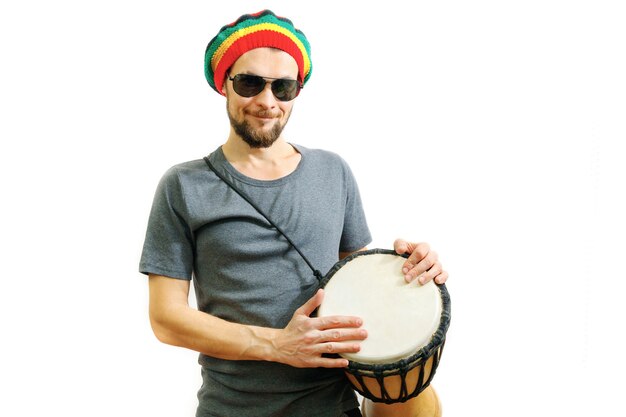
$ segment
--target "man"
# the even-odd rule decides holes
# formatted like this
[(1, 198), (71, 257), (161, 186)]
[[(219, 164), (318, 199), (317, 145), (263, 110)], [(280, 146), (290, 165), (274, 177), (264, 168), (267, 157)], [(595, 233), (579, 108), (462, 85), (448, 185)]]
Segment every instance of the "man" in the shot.
[[(343, 374), (347, 360), (323, 353), (357, 352), (367, 333), (358, 317), (310, 317), (325, 296), (308, 264), (325, 273), (341, 258), (364, 248), (371, 240), (355, 180), (345, 162), (337, 155), (288, 143), (282, 135), (298, 93), (311, 75), (310, 47), (303, 33), (295, 28), (290, 21), (267, 11), (245, 16), (222, 28), (206, 49), (205, 74), (211, 87), (226, 97), (231, 130), (226, 142), (207, 158), (176, 165), (164, 175), (156, 192), (139, 269), (150, 277), (150, 321), (159, 341), (199, 351), (203, 383), (198, 393), (199, 404), (196, 416), (279, 416), (298, 417), (358, 415), (358, 400)], [(394, 245), (397, 253), (411, 253), (403, 268), (408, 280), (444, 282), (448, 276), (427, 244), (416, 244), (398, 240)], [(187, 302), (192, 275), (199, 309), (190, 308)], [(241, 192), (285, 233), (281, 233), (237, 192)]]

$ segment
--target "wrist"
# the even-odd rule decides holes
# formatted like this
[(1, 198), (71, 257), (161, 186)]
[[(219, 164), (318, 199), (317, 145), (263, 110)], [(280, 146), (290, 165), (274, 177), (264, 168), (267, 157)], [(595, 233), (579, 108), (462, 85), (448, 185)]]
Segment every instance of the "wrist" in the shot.
[(278, 361), (279, 354), (274, 343), (281, 329), (265, 328), (266, 327), (248, 326), (249, 334), (249, 341), (241, 359), (269, 361)]

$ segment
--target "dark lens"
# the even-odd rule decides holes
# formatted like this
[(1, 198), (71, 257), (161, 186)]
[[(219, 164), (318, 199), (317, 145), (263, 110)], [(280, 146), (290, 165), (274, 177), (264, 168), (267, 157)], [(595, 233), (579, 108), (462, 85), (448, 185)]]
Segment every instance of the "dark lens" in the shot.
[(264, 89), (265, 85), (265, 80), (261, 77), (253, 75), (243, 74), (237, 74), (233, 79), (233, 88), (236, 93), (243, 97), (252, 97), (260, 93)]
[(299, 85), (298, 81), (294, 80), (284, 79), (277, 79), (271, 83), (272, 92), (277, 99), (281, 101), (289, 101), (294, 99), (298, 95), (299, 91)]

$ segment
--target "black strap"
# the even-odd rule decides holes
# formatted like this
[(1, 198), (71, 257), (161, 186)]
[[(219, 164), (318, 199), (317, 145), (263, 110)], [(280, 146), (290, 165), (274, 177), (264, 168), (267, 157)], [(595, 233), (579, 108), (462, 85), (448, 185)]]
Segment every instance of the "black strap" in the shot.
[(360, 408), (354, 408), (354, 409), (346, 411), (344, 414), (344, 416), (351, 417), (363, 417), (359, 409)]
[(204, 157), (203, 159), (211, 170), (234, 191), (239, 195), (270, 223), (270, 225), (276, 229), (288, 242), (302, 258), (313, 272), (318, 281), (322, 281), (323, 277), (320, 271), (315, 269), (309, 261), (289, 237), (285, 234), (283, 230), (272, 221), (253, 201), (230, 181), (226, 178), (213, 166), (208, 157)]

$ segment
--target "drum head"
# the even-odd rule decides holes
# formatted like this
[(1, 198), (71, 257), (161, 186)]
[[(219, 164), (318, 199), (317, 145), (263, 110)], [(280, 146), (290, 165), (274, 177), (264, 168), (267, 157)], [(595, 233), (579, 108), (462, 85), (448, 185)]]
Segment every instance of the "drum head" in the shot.
[(368, 331), (368, 338), (361, 342), (361, 349), (358, 353), (342, 354), (345, 358), (355, 362), (371, 364), (390, 363), (410, 356), (429, 343), (432, 336), (437, 330), (441, 320), (442, 304), (440, 292), (436, 284), (432, 281), (424, 285), (418, 285), (417, 280), (407, 284), (401, 270), (406, 258), (392, 253), (372, 253), (348, 258), (337, 265), (338, 269), (333, 268), (329, 274), (330, 278), (325, 287), (325, 298), (319, 309), (319, 316), (342, 315), (358, 316), (363, 319), (363, 328)]

